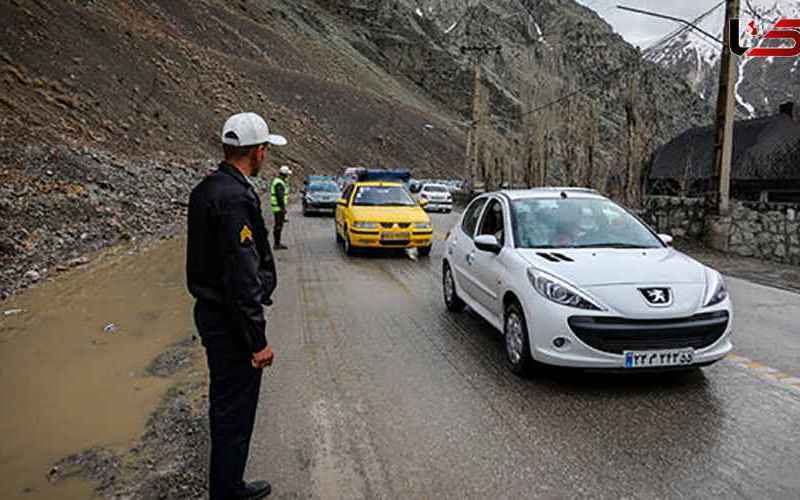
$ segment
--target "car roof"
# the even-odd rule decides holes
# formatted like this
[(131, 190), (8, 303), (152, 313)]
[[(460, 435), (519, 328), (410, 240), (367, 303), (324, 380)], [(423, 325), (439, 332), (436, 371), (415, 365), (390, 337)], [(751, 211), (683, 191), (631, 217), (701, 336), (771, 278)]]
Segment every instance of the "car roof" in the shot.
[(358, 182), (352, 183), (357, 187), (403, 187), (403, 184), (398, 182), (382, 181), (366, 181), (362, 182)]
[(519, 189), (509, 190), (502, 190), (497, 192), (485, 194), (503, 194), (512, 200), (536, 198), (558, 198), (562, 197), (562, 193), (566, 194), (567, 198), (600, 199), (605, 199), (605, 197), (595, 190), (586, 188), (562, 187), (548, 187), (544, 188)]

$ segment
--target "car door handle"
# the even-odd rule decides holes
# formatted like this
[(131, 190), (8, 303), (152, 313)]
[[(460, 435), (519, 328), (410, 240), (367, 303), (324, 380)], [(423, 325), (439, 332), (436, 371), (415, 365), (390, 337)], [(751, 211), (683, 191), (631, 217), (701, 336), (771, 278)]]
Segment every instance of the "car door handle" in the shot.
[(474, 253), (469, 253), (471, 254), (467, 254), (466, 257), (467, 264), (471, 266), (474, 259)]

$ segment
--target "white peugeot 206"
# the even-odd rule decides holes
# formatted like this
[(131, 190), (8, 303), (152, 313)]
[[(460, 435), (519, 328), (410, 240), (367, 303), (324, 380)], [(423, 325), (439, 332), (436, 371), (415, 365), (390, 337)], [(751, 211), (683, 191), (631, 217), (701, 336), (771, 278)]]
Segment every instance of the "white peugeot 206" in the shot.
[(671, 236), (659, 235), (625, 209), (592, 190), (568, 188), (546, 188), (521, 191), (503, 191), (479, 196), (468, 205), (459, 224), (448, 233), (443, 261), (443, 293), (448, 310), (456, 312), (468, 305), (504, 335), (509, 368), (518, 375), (529, 371), (536, 363), (588, 369), (669, 369), (705, 366), (722, 358), (731, 351), (732, 307), (722, 275), (670, 247)]

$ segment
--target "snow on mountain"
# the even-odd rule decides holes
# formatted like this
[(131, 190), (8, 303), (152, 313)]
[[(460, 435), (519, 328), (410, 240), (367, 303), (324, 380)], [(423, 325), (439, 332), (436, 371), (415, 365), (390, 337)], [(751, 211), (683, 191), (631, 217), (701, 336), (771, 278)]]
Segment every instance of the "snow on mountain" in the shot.
[[(800, 79), (796, 74), (799, 58), (778, 58), (758, 59), (742, 57), (737, 59), (736, 101), (739, 115), (746, 118), (773, 114), (780, 103), (791, 100), (800, 100)], [(675, 31), (645, 51), (645, 56), (648, 60), (670, 68), (683, 75), (702, 98), (712, 101), (716, 99), (721, 44), (702, 32), (692, 29), (683, 30), (679, 25)], [(741, 46), (750, 46), (759, 42), (748, 33), (747, 25), (753, 20), (760, 36), (766, 33), (779, 18), (800, 18), (800, 0), (742, 0), (740, 10)], [(696, 24), (701, 29), (721, 40), (723, 36), (725, 11), (723, 5), (700, 17)]]

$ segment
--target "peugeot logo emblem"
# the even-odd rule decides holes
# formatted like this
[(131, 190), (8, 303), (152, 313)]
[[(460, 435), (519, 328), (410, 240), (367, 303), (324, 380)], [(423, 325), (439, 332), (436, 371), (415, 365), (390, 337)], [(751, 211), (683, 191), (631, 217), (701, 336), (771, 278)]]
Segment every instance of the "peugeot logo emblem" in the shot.
[(653, 288), (640, 288), (639, 290), (647, 303), (653, 307), (666, 307), (672, 304), (672, 296), (670, 288), (662, 287), (657, 287)]

